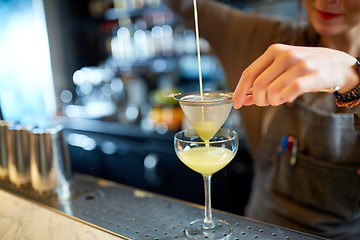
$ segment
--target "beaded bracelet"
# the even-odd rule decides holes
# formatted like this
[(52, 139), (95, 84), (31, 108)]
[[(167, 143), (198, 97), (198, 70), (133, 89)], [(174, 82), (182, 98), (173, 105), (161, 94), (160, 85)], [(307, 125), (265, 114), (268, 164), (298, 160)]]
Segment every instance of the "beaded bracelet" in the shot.
[(349, 102), (342, 102), (337, 99), (336, 100), (336, 105), (339, 107), (345, 107), (352, 108), (356, 106), (360, 103), (360, 98), (358, 99), (356, 99)]
[[(342, 94), (337, 91), (336, 91), (333, 93), (336, 99), (336, 105), (339, 107), (347, 107), (351, 108), (354, 107), (360, 103), (360, 85), (356, 87), (356, 88), (349, 92)], [(360, 77), (360, 61), (358, 57), (355, 66), (357, 71)]]

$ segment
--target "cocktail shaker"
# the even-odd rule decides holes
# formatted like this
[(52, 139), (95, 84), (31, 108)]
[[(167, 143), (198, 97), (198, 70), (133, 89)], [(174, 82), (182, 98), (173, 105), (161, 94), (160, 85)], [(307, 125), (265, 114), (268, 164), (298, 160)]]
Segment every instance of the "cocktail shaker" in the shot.
[(31, 149), (31, 182), (34, 189), (40, 193), (49, 191), (57, 193), (59, 198), (67, 198), (69, 193), (69, 185), (71, 178), (71, 162), (67, 146), (64, 137), (63, 128), (60, 124), (55, 126), (46, 128), (36, 128), (32, 130), (30, 135)]

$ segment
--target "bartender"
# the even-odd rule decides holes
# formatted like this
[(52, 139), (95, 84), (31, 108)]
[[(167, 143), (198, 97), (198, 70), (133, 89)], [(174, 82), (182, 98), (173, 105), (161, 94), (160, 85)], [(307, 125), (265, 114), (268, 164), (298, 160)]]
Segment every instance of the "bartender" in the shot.
[[(251, 196), (246, 211), (248, 217), (332, 239), (359, 240), (360, 235), (360, 137), (355, 128), (359, 123), (356, 113), (360, 111), (360, 62), (355, 58), (360, 56), (360, 0), (305, 0), (300, 3), (305, 5), (309, 23), (302, 24), (250, 14), (215, 1), (197, 0), (200, 35), (208, 40), (221, 62), (225, 71), (229, 86), (234, 92), (234, 106), (241, 113), (243, 125), (247, 133), (248, 145), (254, 160), (255, 174)], [(189, 26), (194, 26), (194, 10), (193, 0), (164, 0), (170, 7), (188, 21)]]

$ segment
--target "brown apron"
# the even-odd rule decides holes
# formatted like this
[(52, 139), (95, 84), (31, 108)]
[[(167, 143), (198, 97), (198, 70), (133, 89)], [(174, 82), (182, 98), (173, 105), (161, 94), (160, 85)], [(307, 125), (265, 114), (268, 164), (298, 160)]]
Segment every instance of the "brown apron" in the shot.
[[(354, 119), (353, 114), (345, 113), (334, 113), (309, 106), (300, 100), (289, 106), (284, 105), (279, 107), (260, 145), (255, 163), (255, 178), (253, 184), (253, 189), (247, 210), (247, 216), (256, 219), (278, 225), (332, 239), (360, 240), (360, 212), (359, 208), (360, 196), (360, 136), (354, 129)], [(287, 147), (280, 142), (289, 141)]]

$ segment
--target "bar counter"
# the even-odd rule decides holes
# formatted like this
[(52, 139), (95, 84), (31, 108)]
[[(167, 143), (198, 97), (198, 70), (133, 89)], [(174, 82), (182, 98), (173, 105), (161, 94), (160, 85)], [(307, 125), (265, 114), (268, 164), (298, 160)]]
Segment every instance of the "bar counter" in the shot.
[(70, 219), (47, 208), (38, 205), (5, 191), (0, 190), (0, 239), (13, 240), (31, 239), (42, 240), (50, 240), (65, 239), (69, 240), (76, 239), (97, 240), (96, 239), (108, 240), (125, 239), (123, 238), (119, 238), (110, 233), (104, 232), (75, 220)]
[[(106, 240), (121, 239), (185, 239), (184, 228), (191, 221), (203, 217), (203, 206), (201, 206), (141, 190), (87, 175), (75, 174), (71, 184), (71, 197), (67, 200), (59, 200), (54, 193), (40, 194), (32, 190), (30, 186), (17, 187), (6, 180), (0, 180), (0, 239), (12, 240), (25, 239), (49, 240), (72, 239), (102, 239)], [(233, 231), (230, 239), (237, 240), (258, 239), (280, 240), (310, 239), (308, 240), (324, 239), (319, 237), (313, 236), (288, 229), (260, 222), (225, 212), (213, 210), (214, 217), (227, 221), (232, 227)]]

